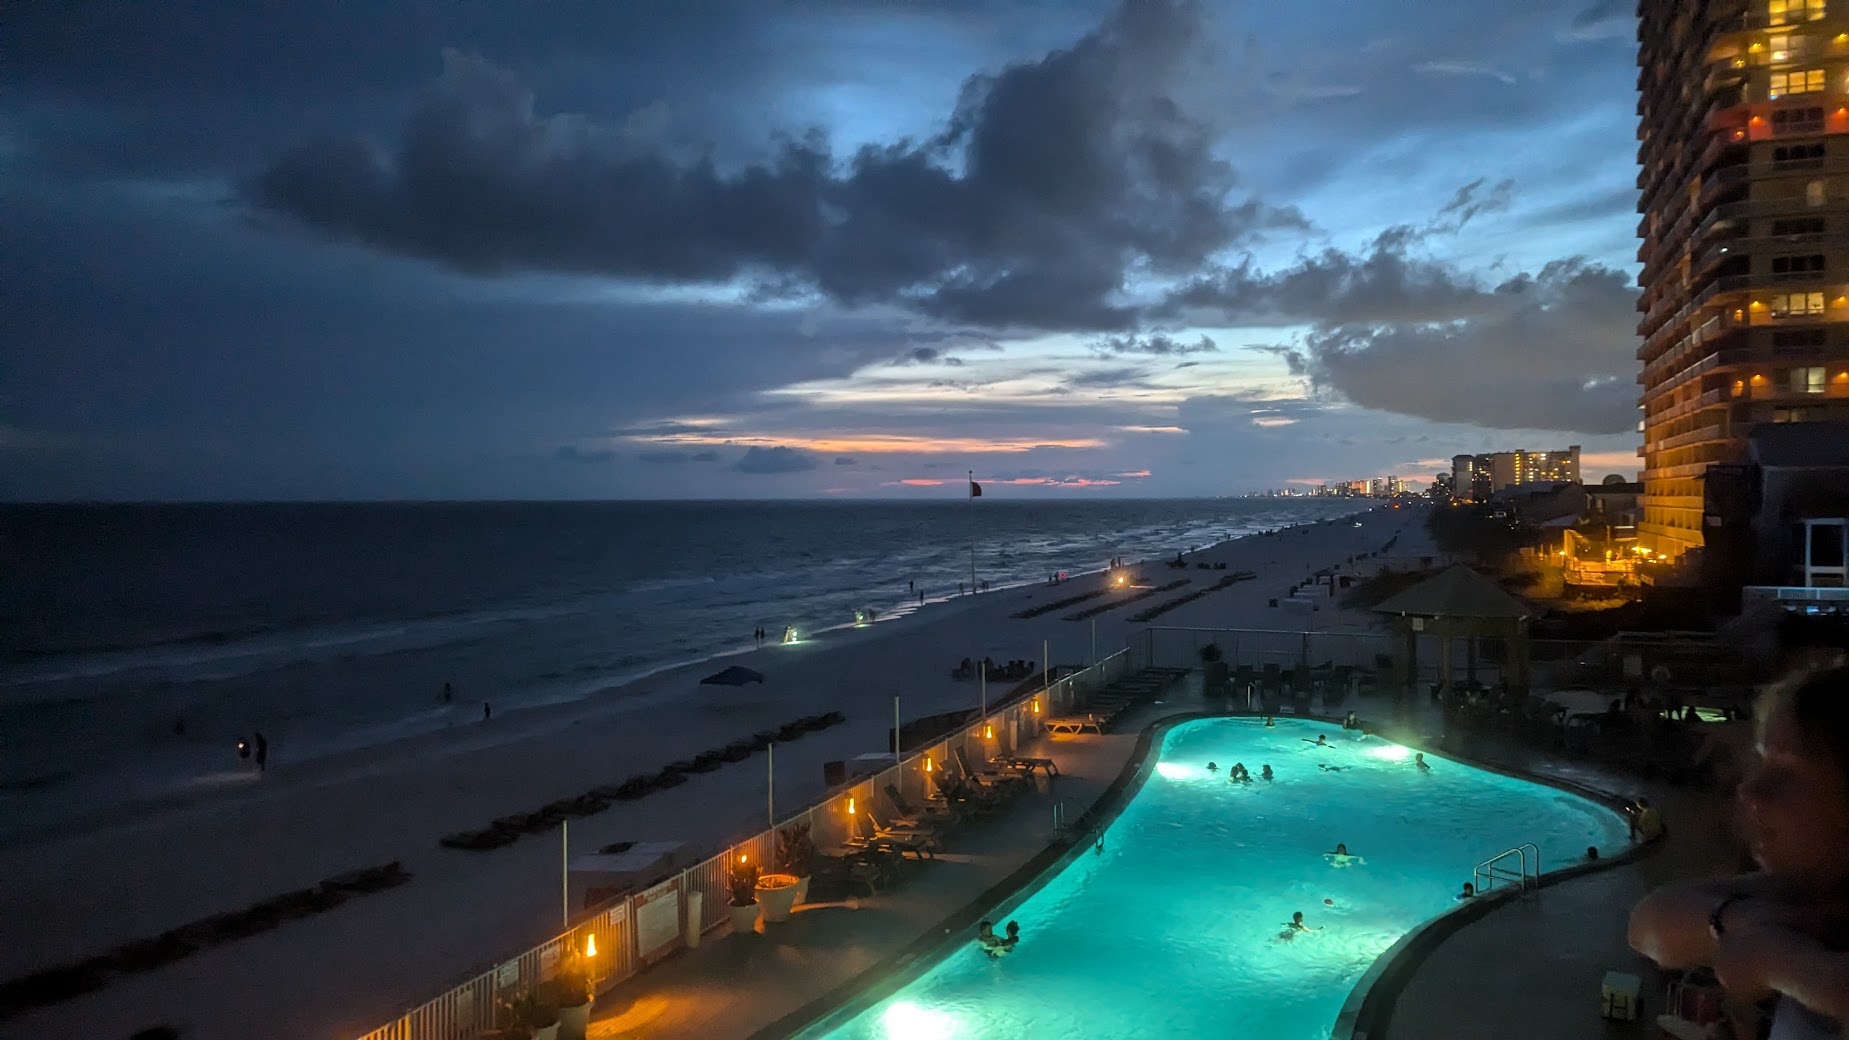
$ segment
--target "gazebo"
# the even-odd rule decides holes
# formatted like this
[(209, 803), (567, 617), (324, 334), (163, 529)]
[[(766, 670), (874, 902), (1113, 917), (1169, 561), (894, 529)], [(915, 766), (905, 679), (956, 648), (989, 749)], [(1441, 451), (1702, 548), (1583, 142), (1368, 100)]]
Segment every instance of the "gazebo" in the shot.
[(1437, 575), (1387, 598), (1373, 609), (1379, 613), (1397, 616), (1404, 643), (1402, 687), (1410, 693), (1418, 682), (1418, 636), (1435, 633), (1440, 643), (1440, 681), (1446, 689), (1453, 681), (1452, 639), (1461, 637), (1467, 640), (1467, 676), (1474, 680), (1481, 637), (1503, 638), (1509, 641), (1504, 673), (1511, 690), (1526, 694), (1529, 681), (1528, 621), (1535, 613), (1534, 608), (1468, 566), (1457, 563)]

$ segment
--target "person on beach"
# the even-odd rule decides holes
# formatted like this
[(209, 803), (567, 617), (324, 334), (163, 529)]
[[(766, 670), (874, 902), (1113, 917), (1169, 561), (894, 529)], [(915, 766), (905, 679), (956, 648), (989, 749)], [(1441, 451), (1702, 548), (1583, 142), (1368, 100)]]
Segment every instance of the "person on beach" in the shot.
[(454, 699), (454, 688), (451, 682), (444, 682), (440, 696), (441, 702), (446, 704), (453, 703)]
[(254, 731), (253, 736), (255, 762), (259, 772), (263, 772), (267, 769), (268, 747), (268, 741), (260, 731)]
[(251, 743), (247, 738), (241, 737), (237, 740), (236, 749), (236, 754), (239, 761), (240, 768), (249, 761), (252, 751)]
[(484, 700), (482, 707), (482, 722), (488, 722), (491, 718), (491, 704)]
[(1774, 1001), (1771, 1035), (1781, 1040), (1818, 1040), (1840, 1036), (1849, 1016), (1849, 668), (1838, 666), (1800, 674), (1769, 688), (1756, 711), (1758, 758), (1737, 790), (1743, 827), (1759, 871), (1729, 878), (1666, 885), (1649, 894), (1631, 911), (1629, 945), (1667, 970), (1711, 967), (1732, 1002), (1746, 1008)]
[(916, 591), (915, 586), (915, 579), (908, 579), (908, 594), (914, 593)]

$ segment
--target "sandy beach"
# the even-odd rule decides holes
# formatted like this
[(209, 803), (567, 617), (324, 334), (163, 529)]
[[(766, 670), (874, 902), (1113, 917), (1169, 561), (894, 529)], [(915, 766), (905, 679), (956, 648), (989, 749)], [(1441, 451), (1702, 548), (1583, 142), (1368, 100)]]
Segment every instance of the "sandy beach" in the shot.
[[(390, 745), (293, 766), (282, 747), (268, 775), (230, 772), (157, 801), (63, 819), (37, 836), (0, 849), (0, 914), (9, 940), (0, 951), (0, 979), (75, 960), (207, 915), (234, 909), (342, 871), (398, 859), (415, 875), (411, 883), (115, 983), (95, 993), (0, 1024), (0, 1035), (92, 1040), (166, 1022), (190, 1040), (358, 1035), (492, 963), (558, 931), (560, 846), (556, 831), (489, 853), (440, 849), (438, 837), (636, 774), (804, 715), (837, 709), (848, 722), (777, 748), (777, 804), (790, 810), (822, 791), (822, 763), (887, 748), (895, 695), (906, 719), (977, 705), (978, 686), (949, 678), (961, 657), (1040, 660), (1044, 640), (1055, 665), (1075, 666), (1092, 660), (1092, 624), (1061, 620), (1067, 609), (1024, 620), (1010, 614), (1084, 591), (1102, 577), (1088, 576), (1060, 585), (1004, 590), (934, 606), (913, 616), (729, 659), (766, 674), (764, 685), (697, 687), (710, 662), (663, 672), (589, 701), (506, 714)], [(1432, 554), (1419, 508), (1386, 509), (1221, 544), (1187, 557), (1256, 572), (1256, 578), (1204, 596), (1150, 622), (1159, 626), (1291, 629), (1306, 627), (1306, 616), (1267, 605), (1315, 571), (1397, 540), (1394, 561)], [(708, 851), (765, 825), (766, 759), (760, 755), (571, 824), (574, 849), (630, 840), (673, 840)], [(1097, 654), (1122, 649), (1141, 628), (1128, 615), (1213, 582), (1220, 572), (1172, 569), (1152, 560), (1141, 569), (1145, 585), (1189, 577), (1193, 584), (1096, 617)], [(1343, 613), (1332, 604), (1314, 616), (1313, 627), (1365, 629), (1371, 619)]]

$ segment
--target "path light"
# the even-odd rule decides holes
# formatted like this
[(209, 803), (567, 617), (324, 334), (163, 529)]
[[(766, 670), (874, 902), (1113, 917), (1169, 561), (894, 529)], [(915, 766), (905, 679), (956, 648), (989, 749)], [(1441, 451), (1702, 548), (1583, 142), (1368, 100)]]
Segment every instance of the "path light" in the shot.
[(929, 754), (924, 757), (923, 770), (927, 773), (932, 772), (934, 768), (933, 759)]
[(1041, 713), (1041, 705), (1038, 699), (1036, 698), (1032, 700), (1031, 705), (1032, 713), (1037, 715)]
[(993, 726), (989, 724), (985, 724), (983, 734), (984, 739), (993, 739), (994, 735)]
[(588, 933), (585, 951), (586, 958), (596, 958), (597, 952), (594, 933)]
[(847, 814), (851, 816), (856, 815), (856, 802), (854, 796), (850, 795), (847, 804)]

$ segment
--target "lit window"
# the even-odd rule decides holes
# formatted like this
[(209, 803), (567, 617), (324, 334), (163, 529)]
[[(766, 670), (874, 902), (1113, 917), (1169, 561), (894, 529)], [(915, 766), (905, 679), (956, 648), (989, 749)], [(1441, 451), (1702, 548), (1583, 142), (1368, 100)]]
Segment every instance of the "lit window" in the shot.
[(1827, 181), (1821, 179), (1809, 181), (1806, 186), (1806, 202), (1808, 206), (1819, 207), (1825, 205), (1827, 201)]
[(1773, 318), (1823, 315), (1825, 307), (1825, 294), (1821, 292), (1775, 294), (1771, 297), (1769, 311)]
[(1791, 393), (1821, 394), (1826, 391), (1826, 369), (1821, 366), (1810, 366), (1791, 369), (1790, 374)]
[(1770, 76), (1768, 97), (1776, 99), (1787, 94), (1799, 94), (1820, 92), (1825, 89), (1826, 75), (1824, 69), (1807, 69), (1773, 73)]
[(1767, 0), (1767, 24), (1775, 26), (1789, 24), (1801, 21), (1812, 21), (1826, 18), (1827, 0)]

